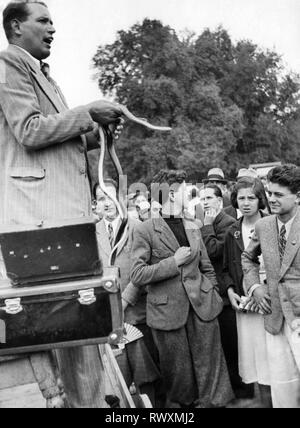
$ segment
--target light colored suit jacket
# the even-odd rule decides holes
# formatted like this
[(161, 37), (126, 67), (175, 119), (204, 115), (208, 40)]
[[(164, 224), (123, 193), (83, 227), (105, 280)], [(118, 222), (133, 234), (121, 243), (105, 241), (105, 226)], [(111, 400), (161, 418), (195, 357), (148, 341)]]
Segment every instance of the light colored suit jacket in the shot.
[(134, 237), (132, 252), (133, 264), (131, 274), (131, 280), (137, 286), (143, 287), (148, 285), (147, 310), (147, 322), (149, 326), (155, 329), (167, 331), (176, 330), (182, 327), (186, 324), (191, 306), (202, 321), (213, 321), (222, 310), (222, 300), (218, 293), (216, 276), (203, 242), (200, 229), (196, 222), (184, 219), (184, 223), (191, 250), (190, 261), (184, 266), (178, 269), (174, 255), (179, 248), (179, 244), (173, 233), (163, 218), (157, 218), (137, 226)]
[(256, 231), (249, 246), (242, 255), (242, 262), (246, 287), (249, 291), (252, 286), (260, 283), (258, 257), (262, 253), (266, 270), (267, 282), (266, 286), (271, 297), (272, 314), (265, 317), (265, 326), (267, 331), (274, 335), (279, 334), (282, 328), (284, 319), (290, 324), (296, 317), (300, 317), (300, 210), (298, 210), (290, 232), (282, 265), (280, 264), (278, 223), (275, 215), (264, 218), (256, 224)]
[(1, 196), (0, 213), (0, 224), (35, 224), (42, 221), (78, 218), (91, 215), (90, 189), (87, 175), (86, 148), (81, 135), (93, 130), (93, 121), (84, 106), (69, 110), (61, 98), (33, 60), (16, 46), (9, 45), (8, 49), (0, 53), (0, 192)]
[[(124, 241), (123, 245), (119, 247), (114, 265), (120, 269), (121, 287), (122, 297), (129, 305), (125, 313), (125, 321), (130, 324), (134, 325), (146, 322), (146, 291), (134, 286), (130, 280), (130, 273), (132, 260), (131, 255), (132, 245), (135, 228), (139, 223), (138, 221), (130, 219), (127, 240)], [(99, 254), (104, 266), (108, 266), (109, 259), (111, 252), (111, 246), (109, 241), (108, 234), (104, 220), (101, 220), (97, 225), (97, 237)]]

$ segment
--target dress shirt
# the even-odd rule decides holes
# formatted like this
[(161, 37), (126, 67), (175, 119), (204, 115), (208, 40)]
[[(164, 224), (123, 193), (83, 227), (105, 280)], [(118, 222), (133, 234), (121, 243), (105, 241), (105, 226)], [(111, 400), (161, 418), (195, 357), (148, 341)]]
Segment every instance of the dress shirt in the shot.
[(291, 229), (296, 216), (296, 214), (293, 218), (286, 223), (285, 224), (280, 221), (278, 217), (277, 219), (278, 225), (278, 230), (281, 231), (282, 227), (285, 226), (286, 230), (286, 239), (288, 239), (290, 234)]

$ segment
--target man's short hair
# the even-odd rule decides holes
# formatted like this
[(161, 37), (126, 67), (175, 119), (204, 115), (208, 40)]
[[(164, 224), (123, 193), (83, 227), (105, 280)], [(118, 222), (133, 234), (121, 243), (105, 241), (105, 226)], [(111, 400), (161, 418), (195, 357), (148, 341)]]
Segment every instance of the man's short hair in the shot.
[(47, 6), (44, 2), (40, 1), (28, 0), (23, 0), (25, 1), (11, 2), (4, 8), (3, 14), (3, 27), (8, 41), (10, 41), (13, 35), (11, 24), (11, 21), (16, 19), (21, 22), (25, 22), (27, 20), (30, 13), (28, 6), (28, 4), (32, 4), (37, 3), (47, 7)]
[(223, 200), (223, 195), (221, 190), (220, 187), (214, 184), (206, 184), (201, 190), (201, 191), (207, 189), (213, 189), (214, 191), (214, 195), (219, 198), (222, 198)]
[[(104, 178), (104, 184), (108, 186), (113, 186), (116, 190), (118, 189), (118, 185), (116, 181), (110, 178), (106, 178), (105, 180)], [(97, 191), (99, 187), (100, 189), (100, 184), (97, 182), (96, 182), (93, 188), (93, 196), (96, 201), (97, 197)]]
[(172, 188), (174, 189), (182, 184), (186, 181), (187, 177), (187, 173), (183, 170), (174, 170), (162, 169), (158, 174), (154, 176), (152, 186), (151, 193), (152, 199), (161, 204), (162, 205), (166, 203), (169, 197), (169, 193)]
[(285, 164), (287, 165), (278, 166), (274, 168), (269, 172), (267, 177), (268, 181), (274, 184), (278, 184), (283, 187), (286, 187), (290, 190), (292, 194), (297, 194), (300, 190), (300, 168), (293, 164)]
[(263, 210), (268, 207), (268, 203), (267, 198), (263, 184), (259, 178), (249, 177), (243, 177), (238, 180), (233, 189), (231, 196), (231, 203), (234, 208), (237, 209), (239, 208), (237, 199), (238, 197), (238, 192), (243, 189), (252, 189), (254, 195), (258, 198), (259, 202), (258, 209)]

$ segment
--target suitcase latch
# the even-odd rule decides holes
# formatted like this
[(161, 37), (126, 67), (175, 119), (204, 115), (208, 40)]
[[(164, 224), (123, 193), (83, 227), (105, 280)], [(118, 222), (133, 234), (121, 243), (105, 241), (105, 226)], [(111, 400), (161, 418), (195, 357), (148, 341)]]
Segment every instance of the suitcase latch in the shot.
[(6, 313), (10, 315), (15, 315), (23, 311), (23, 308), (21, 304), (21, 299), (19, 298), (15, 298), (17, 299), (13, 299), (5, 300), (5, 307), (3, 308)]
[(81, 305), (87, 305), (85, 306), (91, 305), (95, 303), (97, 299), (96, 300), (94, 289), (91, 289), (87, 290), (83, 290), (79, 291), (79, 295), (80, 297), (78, 300)]

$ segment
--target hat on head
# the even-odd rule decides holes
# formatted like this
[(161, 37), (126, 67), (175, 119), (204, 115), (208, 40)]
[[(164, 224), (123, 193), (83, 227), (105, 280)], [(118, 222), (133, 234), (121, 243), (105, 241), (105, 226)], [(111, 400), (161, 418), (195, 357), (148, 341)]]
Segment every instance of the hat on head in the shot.
[(244, 168), (240, 169), (238, 174), (237, 179), (240, 179), (245, 177), (258, 178), (258, 174), (256, 170), (252, 168), (246, 169), (247, 168)]
[(204, 185), (205, 184), (207, 184), (210, 182), (219, 182), (223, 184), (227, 184), (229, 182), (225, 178), (224, 172), (219, 168), (212, 168), (208, 173), (207, 179), (203, 180)]

